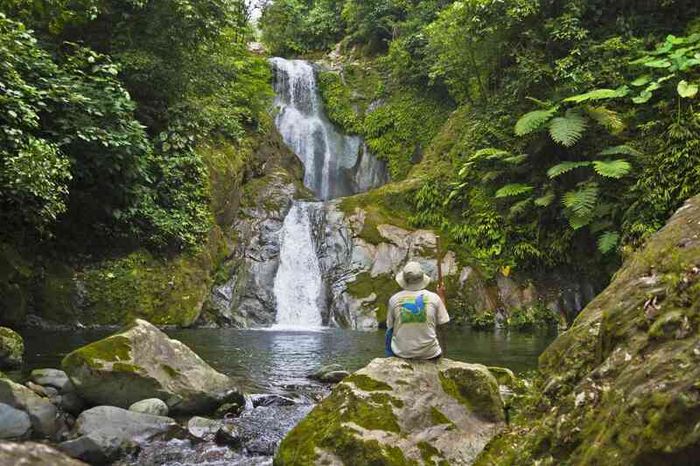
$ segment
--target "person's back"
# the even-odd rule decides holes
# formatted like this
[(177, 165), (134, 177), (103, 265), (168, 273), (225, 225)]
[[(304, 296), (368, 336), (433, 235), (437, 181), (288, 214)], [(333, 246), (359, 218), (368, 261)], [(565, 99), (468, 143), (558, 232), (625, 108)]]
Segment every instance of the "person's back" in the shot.
[(390, 339), (389, 343), (391, 351), (395, 356), (412, 359), (431, 359), (439, 357), (443, 353), (438, 337), (437, 327), (449, 322), (449, 316), (440, 295), (424, 289), (431, 280), (423, 271), (419, 263), (409, 262), (401, 273), (397, 274), (396, 281), (405, 289), (392, 296), (389, 301), (387, 319), (387, 327)]

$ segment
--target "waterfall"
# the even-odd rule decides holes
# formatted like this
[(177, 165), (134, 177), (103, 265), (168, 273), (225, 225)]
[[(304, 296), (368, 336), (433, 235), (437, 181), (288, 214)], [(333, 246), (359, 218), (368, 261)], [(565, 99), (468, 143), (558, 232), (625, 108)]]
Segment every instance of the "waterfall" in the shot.
[[(387, 180), (386, 165), (371, 154), (359, 136), (342, 134), (325, 115), (314, 68), (309, 62), (301, 60), (289, 60), (277, 57), (270, 60), (274, 72), (275, 104), (276, 110), (275, 123), (285, 143), (300, 159), (305, 168), (304, 185), (313, 191), (318, 199), (327, 200), (368, 190), (384, 184)], [(325, 287), (316, 251), (315, 224), (319, 207), (323, 209), (323, 203), (296, 201), (286, 217), (281, 230), (281, 243), (279, 265), (274, 282), (274, 292), (277, 308), (276, 325), (272, 328), (283, 329), (294, 328), (301, 329), (322, 327), (322, 313), (325, 307)]]
[(315, 328), (323, 326), (320, 310), (323, 304), (323, 283), (312, 231), (312, 211), (318, 203), (300, 202), (295, 202), (285, 218), (281, 232), (281, 246), (279, 267), (274, 282), (274, 292), (277, 302), (277, 311), (276, 328)]
[(300, 159), (305, 167), (305, 185), (313, 191), (319, 199), (326, 200), (361, 192), (384, 184), (387, 180), (387, 171), (384, 163), (376, 159), (367, 149), (359, 136), (345, 135), (338, 131), (325, 115), (316, 80), (315, 70), (309, 62), (301, 60), (289, 60), (277, 57), (270, 60), (275, 74), (275, 105), (277, 112), (275, 123), (286, 144)]

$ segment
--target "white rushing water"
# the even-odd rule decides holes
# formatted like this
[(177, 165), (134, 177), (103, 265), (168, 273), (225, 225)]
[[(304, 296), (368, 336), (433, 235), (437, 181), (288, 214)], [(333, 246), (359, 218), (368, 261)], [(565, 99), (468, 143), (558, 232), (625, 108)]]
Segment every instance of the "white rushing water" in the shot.
[(321, 308), (323, 304), (323, 285), (320, 267), (313, 238), (311, 217), (313, 208), (317, 207), (317, 203), (301, 202), (295, 202), (285, 218), (281, 232), (281, 246), (279, 267), (274, 282), (274, 293), (277, 303), (277, 315), (275, 329), (310, 329), (322, 327)]
[(348, 195), (367, 190), (384, 184), (387, 178), (385, 165), (368, 152), (360, 137), (342, 134), (326, 117), (317, 84), (314, 68), (309, 62), (302, 60), (289, 60), (277, 57), (270, 60), (275, 74), (275, 85), (277, 114), (275, 120), (276, 125), (285, 142), (301, 160), (305, 167), (305, 185), (314, 191), (318, 198), (324, 200)]

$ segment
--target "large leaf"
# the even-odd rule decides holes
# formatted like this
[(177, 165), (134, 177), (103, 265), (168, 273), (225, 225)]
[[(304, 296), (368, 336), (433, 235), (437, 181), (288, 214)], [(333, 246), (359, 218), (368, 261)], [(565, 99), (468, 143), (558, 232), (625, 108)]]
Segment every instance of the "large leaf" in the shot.
[(598, 89), (581, 94), (572, 96), (564, 99), (563, 102), (583, 103), (581, 102), (603, 100), (624, 97), (629, 93), (629, 89), (625, 86), (615, 89)]
[(631, 169), (631, 164), (623, 159), (616, 159), (612, 160), (598, 160), (593, 162), (594, 171), (600, 175), (605, 177), (618, 179), (621, 178), (629, 173)]
[(528, 185), (517, 183), (512, 183), (514, 184), (509, 184), (502, 187), (496, 191), (495, 196), (497, 198), (502, 198), (518, 196), (524, 194), (531, 192), (534, 188)]
[(677, 91), (680, 97), (685, 98), (692, 98), (696, 96), (698, 92), (698, 85), (694, 84), (689, 84), (687, 81), (683, 80), (678, 83), (677, 87)]
[(619, 232), (611, 231), (607, 231), (599, 237), (597, 242), (598, 248), (601, 253), (606, 254), (614, 250), (617, 246), (619, 242), (620, 236)]
[(554, 141), (566, 147), (570, 147), (576, 144), (582, 136), (587, 126), (586, 119), (579, 113), (569, 109), (564, 116), (555, 118), (551, 121), (549, 131), (551, 136)]
[(558, 109), (558, 107), (553, 107), (546, 110), (538, 110), (530, 112), (522, 116), (515, 125), (515, 134), (519, 136), (523, 136), (533, 132), (540, 128), (551, 119)]
[(590, 166), (592, 162), (588, 161), (566, 161), (553, 166), (548, 169), (547, 174), (550, 179), (553, 179), (561, 175), (569, 172), (577, 168)]

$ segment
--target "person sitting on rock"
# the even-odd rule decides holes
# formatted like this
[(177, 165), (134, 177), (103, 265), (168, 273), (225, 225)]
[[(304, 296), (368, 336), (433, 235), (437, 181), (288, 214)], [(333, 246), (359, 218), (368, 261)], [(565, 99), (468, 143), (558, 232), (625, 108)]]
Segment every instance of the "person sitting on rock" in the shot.
[(444, 286), (438, 283), (437, 294), (425, 289), (431, 280), (429, 276), (424, 272), (420, 264), (412, 261), (407, 263), (401, 272), (397, 274), (396, 281), (404, 289), (391, 297), (388, 303), (386, 349), (387, 355), (410, 359), (418, 359), (425, 360), (436, 359), (445, 354), (446, 349), (444, 335), (437, 329), (450, 320), (445, 304)]

